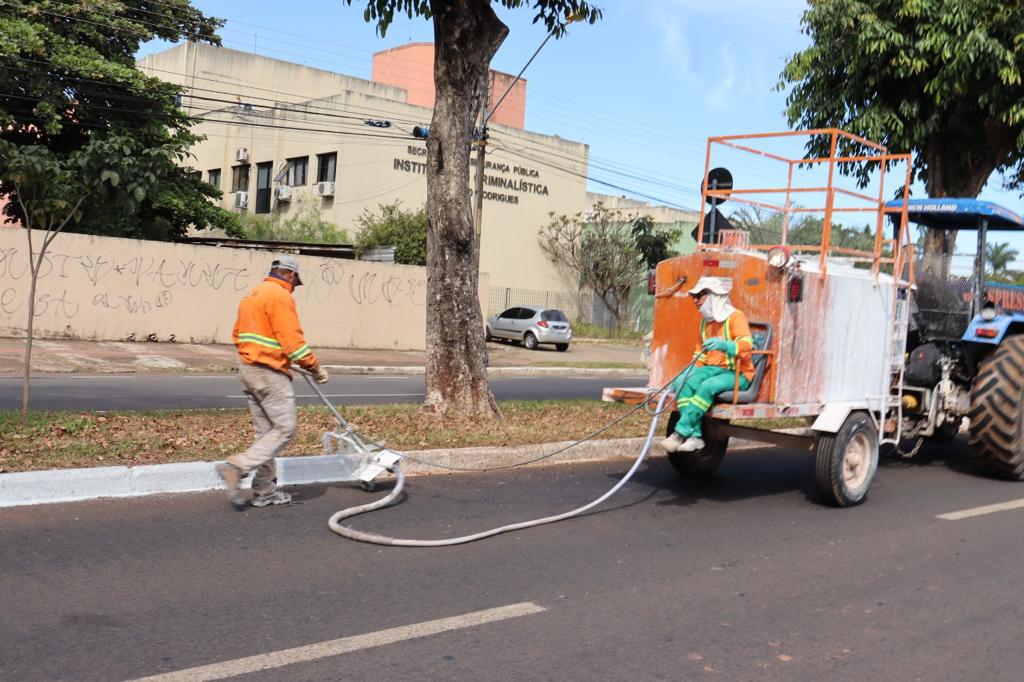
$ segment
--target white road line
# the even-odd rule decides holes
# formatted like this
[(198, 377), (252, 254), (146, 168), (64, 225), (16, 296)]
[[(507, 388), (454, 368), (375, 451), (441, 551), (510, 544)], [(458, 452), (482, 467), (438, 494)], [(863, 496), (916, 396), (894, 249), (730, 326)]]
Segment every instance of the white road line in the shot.
[(1016, 509), (1024, 508), (1024, 498), (1006, 502), (977, 507), (962, 510), (938, 515), (936, 518), (953, 521), (994, 513)]
[[(366, 394), (325, 394), (325, 398), (351, 398), (374, 397), (423, 397), (425, 393), (388, 393)], [(303, 398), (312, 399), (320, 397), (312, 394), (296, 394), (294, 398)], [(235, 399), (244, 399), (248, 396), (242, 395), (225, 395), (224, 398)]]
[(476, 626), (507, 619), (540, 613), (547, 609), (531, 602), (515, 604), (409, 625), (282, 650), (177, 671), (138, 679), (131, 682), (194, 682), (223, 679), (256, 672), (279, 668), (293, 664), (307, 662), (351, 652)]

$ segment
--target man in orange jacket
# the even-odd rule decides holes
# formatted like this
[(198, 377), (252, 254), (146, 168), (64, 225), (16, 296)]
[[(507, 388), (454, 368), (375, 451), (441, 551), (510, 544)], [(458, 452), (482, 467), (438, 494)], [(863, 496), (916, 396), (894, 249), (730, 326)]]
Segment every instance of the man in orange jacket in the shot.
[(327, 383), (328, 377), (305, 341), (292, 294), (295, 287), (302, 284), (297, 258), (281, 256), (273, 261), (269, 275), (243, 298), (239, 305), (233, 337), (241, 359), (239, 374), (253, 420), (256, 440), (247, 451), (234, 455), (218, 467), (218, 472), (225, 481), (231, 503), (239, 510), (247, 505), (246, 496), (239, 486), (241, 479), (254, 469), (252, 505), (256, 507), (290, 503), (291, 495), (277, 488), (275, 457), (286, 448), (295, 435), (297, 423), (296, 407), (290, 368), (293, 362), (311, 373), (318, 384)]

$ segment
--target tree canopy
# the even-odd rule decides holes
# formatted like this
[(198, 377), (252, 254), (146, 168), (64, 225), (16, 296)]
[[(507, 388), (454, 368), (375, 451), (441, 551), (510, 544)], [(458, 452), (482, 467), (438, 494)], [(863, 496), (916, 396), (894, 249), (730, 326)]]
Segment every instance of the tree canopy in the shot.
[[(182, 236), (191, 224), (198, 228), (218, 227), (234, 233), (238, 218), (208, 201), (221, 193), (191, 174), (186, 167), (189, 148), (200, 139), (189, 130), (193, 122), (176, 104), (182, 88), (148, 76), (135, 68), (135, 55), (142, 43), (155, 39), (174, 41), (188, 39), (220, 44), (215, 32), (224, 22), (206, 17), (185, 0), (155, 3), (144, 0), (117, 2), (51, 2), (8, 0), (0, 17), (0, 139), (9, 143), (6, 154), (18, 154), (33, 148), (46, 148), (58, 166), (94, 140), (119, 139), (121, 144), (93, 147), (109, 152), (108, 163), (117, 167), (120, 158), (146, 150), (159, 150), (160, 163), (150, 169), (154, 180), (122, 202), (103, 201), (102, 191), (89, 194), (79, 216), (66, 229), (89, 233), (159, 239)], [(1, 177), (0, 193), (14, 196), (16, 190), (8, 177)], [(20, 219), (18, 202), (12, 201), (6, 208), (7, 216)]]
[[(813, 44), (790, 59), (781, 75), (780, 88), (791, 87), (786, 103), (790, 124), (806, 128), (841, 128), (887, 145), (893, 152), (914, 152), (914, 174), (924, 182), (929, 196), (977, 196), (995, 170), (1004, 173), (1010, 186), (1024, 186), (1024, 39), (1024, 14), (1019, 3), (998, 0), (812, 0), (801, 22)], [(809, 142), (809, 153), (827, 156), (829, 139), (820, 137)], [(851, 170), (865, 180), (872, 169), (863, 165)], [(844, 143), (844, 152), (857, 152), (855, 145)]]
[(630, 289), (639, 284), (648, 268), (657, 264), (657, 260), (651, 264), (651, 258), (671, 257), (672, 253), (659, 238), (679, 233), (673, 230), (659, 231), (650, 216), (626, 215), (597, 203), (590, 211), (571, 216), (551, 214), (551, 222), (541, 230), (539, 237), (541, 247), (553, 263), (570, 271), (581, 285), (593, 291), (614, 315), (618, 326), (624, 321), (628, 307)]

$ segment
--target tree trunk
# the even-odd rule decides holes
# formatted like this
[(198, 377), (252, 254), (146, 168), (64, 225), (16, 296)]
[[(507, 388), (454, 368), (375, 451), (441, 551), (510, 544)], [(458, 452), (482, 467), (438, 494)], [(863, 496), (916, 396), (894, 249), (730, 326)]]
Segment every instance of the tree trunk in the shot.
[(500, 413), (487, 379), (484, 358), (485, 345), (478, 293), (477, 251), (469, 186), (470, 148), (475, 118), (481, 107), (490, 61), (509, 31), (490, 7), (490, 0), (431, 0), (435, 41), (434, 72), (436, 99), (427, 145), (427, 209), (430, 221), (427, 240), (426, 387), (424, 409), (442, 415), (451, 414), (479, 417), (498, 417)]
[(26, 327), (26, 340), (23, 371), (22, 409), (22, 420), (27, 419), (30, 399), (30, 368), (34, 328), (34, 314), (38, 276), (46, 249), (45, 240), (38, 256), (38, 260), (33, 261), (33, 252), (31, 234), (31, 228), (27, 228), (29, 249), (28, 254), (30, 269), (30, 286), (28, 300), (28, 317)]
[[(942, 140), (934, 139), (927, 144), (923, 152), (927, 169), (926, 191), (930, 198), (976, 198), (1007, 152), (1000, 129), (992, 129), (985, 127), (983, 134), (987, 141), (978, 143), (978, 147), (982, 149), (988, 148), (987, 143), (992, 142), (993, 152), (985, 158), (970, 158), (966, 160), (958, 158), (949, 158), (949, 154), (960, 154), (957, 147), (948, 147)], [(943, 246), (943, 235), (941, 230), (928, 230), (925, 234), (925, 254), (932, 256), (942, 253)], [(948, 249), (951, 256), (954, 250), (958, 232), (954, 229), (950, 234)]]

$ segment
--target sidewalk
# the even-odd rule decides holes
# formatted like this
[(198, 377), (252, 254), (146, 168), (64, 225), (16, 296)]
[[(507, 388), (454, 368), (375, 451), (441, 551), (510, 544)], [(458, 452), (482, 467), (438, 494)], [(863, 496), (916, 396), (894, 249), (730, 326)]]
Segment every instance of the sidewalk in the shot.
[[(234, 346), (163, 343), (36, 339), (33, 345), (32, 372), (126, 373), (157, 372), (194, 372), (211, 373), (233, 371), (238, 363)], [(644, 373), (641, 343), (616, 343), (582, 340), (573, 343), (567, 352), (558, 352), (552, 347), (529, 351), (520, 346), (493, 342), (487, 344), (491, 370), (528, 369), (533, 373), (565, 373), (567, 369), (578, 369), (580, 373)], [(313, 348), (321, 363), (338, 373), (422, 373), (426, 355), (420, 351)], [(0, 338), (0, 373), (22, 372), (25, 339)]]

